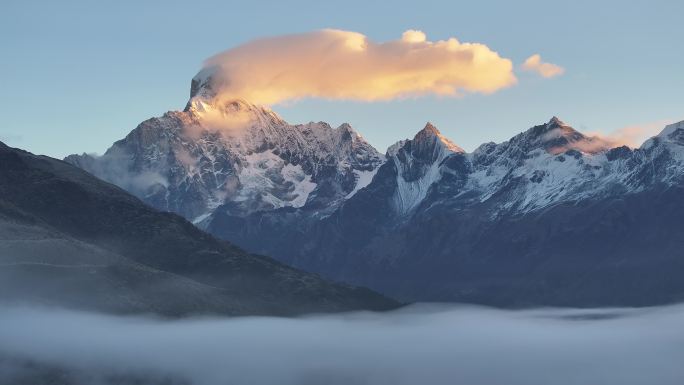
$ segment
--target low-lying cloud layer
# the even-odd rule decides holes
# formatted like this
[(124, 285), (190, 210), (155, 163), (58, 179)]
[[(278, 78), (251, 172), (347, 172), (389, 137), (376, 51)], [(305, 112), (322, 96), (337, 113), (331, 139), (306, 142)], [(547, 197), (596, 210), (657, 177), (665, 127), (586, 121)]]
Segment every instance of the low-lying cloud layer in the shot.
[(612, 384), (629, 385), (642, 384), (679, 385), (684, 377), (684, 333), (681, 326), (684, 321), (684, 307), (637, 310), (599, 310), (583, 311), (561, 310), (506, 311), (460, 306), (438, 307), (420, 306), (382, 315), (365, 313), (291, 319), (260, 317), (224, 319), (196, 319), (172, 321), (140, 317), (119, 317), (52, 309), (0, 308), (0, 383), (36, 383), (36, 375), (43, 380), (58, 377), (62, 383), (79, 382), (86, 384), (109, 383), (222, 384), (407, 384), (488, 384), (527, 385)]
[(310, 97), (367, 101), (384, 100), (430, 94), (452, 96), (468, 92), (490, 93), (517, 83), (511, 60), (504, 58), (484, 44), (459, 42), (456, 38), (431, 42), (422, 31), (407, 30), (400, 39), (381, 43), (372, 41), (364, 35), (356, 32), (328, 29), (313, 32), (259, 39), (226, 51), (207, 60), (204, 67), (214, 71), (215, 87), (222, 97), (244, 99), (254, 103), (270, 104)]

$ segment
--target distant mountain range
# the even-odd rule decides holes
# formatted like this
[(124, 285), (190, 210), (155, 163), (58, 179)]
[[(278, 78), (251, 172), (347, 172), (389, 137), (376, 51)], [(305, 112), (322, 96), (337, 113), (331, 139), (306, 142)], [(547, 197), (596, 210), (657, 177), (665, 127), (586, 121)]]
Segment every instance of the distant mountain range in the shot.
[(381, 155), (347, 124), (334, 129), (324, 123), (290, 125), (268, 109), (240, 100), (223, 100), (213, 92), (211, 75), (203, 74), (193, 79), (190, 100), (185, 109), (143, 122), (124, 139), (115, 143), (103, 156), (71, 155), (65, 160), (126, 189), (154, 207), (181, 214), (201, 228), (253, 252), (272, 256), (286, 263), (337, 280), (367, 286), (403, 300), (461, 301), (502, 306), (554, 305), (569, 306), (640, 306), (684, 300), (684, 129), (684, 122), (671, 125), (636, 149), (612, 146), (596, 137), (585, 136), (557, 118), (531, 128), (502, 143), (487, 143), (468, 154), (428, 123), (413, 139), (400, 141)]
[(269, 258), (250, 254), (226, 242), (215, 239), (176, 214), (159, 212), (123, 190), (62, 161), (12, 148), (0, 143), (0, 302), (29, 303), (120, 313), (156, 313), (171, 316), (194, 314), (259, 315), (291, 315), (309, 312), (330, 312), (369, 309), (376, 310), (395, 308), (397, 303), (366, 289), (330, 283), (317, 276), (290, 268)]

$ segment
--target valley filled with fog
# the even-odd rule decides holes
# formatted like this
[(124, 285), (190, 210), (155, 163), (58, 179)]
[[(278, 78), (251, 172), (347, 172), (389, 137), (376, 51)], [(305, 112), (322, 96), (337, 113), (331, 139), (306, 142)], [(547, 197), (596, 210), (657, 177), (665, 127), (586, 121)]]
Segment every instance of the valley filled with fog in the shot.
[(331, 6), (321, 1), (35, 1), (2, 1), (0, 24), (3, 58), (0, 67), (0, 231), (0, 385), (684, 385), (684, 91), (682, 32), (683, 0), (564, 2), (342, 1)]
[(582, 384), (599, 383), (629, 385), (636, 384), (680, 384), (684, 374), (684, 332), (684, 306), (634, 309), (594, 309), (590, 310), (546, 309), (511, 311), (461, 305), (414, 305), (407, 308), (387, 313), (362, 312), (292, 318), (262, 317), (165, 319), (152, 316), (117, 316), (41, 307), (3, 307), (0, 311), (0, 384), (29, 383), (76, 384), (402, 384)]

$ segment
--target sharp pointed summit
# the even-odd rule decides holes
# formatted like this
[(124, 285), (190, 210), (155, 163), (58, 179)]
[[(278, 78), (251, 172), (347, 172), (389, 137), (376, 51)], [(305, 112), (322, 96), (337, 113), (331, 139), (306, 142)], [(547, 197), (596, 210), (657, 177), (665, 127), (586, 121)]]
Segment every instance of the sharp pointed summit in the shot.
[(525, 153), (540, 148), (552, 153), (559, 153), (568, 150), (574, 149), (582, 151), (588, 151), (601, 150), (606, 149), (594, 138), (588, 137), (583, 134), (561, 120), (554, 115), (547, 123), (535, 126), (520, 134), (511, 139), (510, 143), (516, 143)]
[(215, 82), (214, 75), (216, 71), (216, 67), (208, 67), (201, 70), (193, 77), (191, 81), (190, 94), (191, 99), (197, 96), (208, 98), (212, 98), (216, 96), (216, 85), (213, 83)]
[(534, 126), (526, 131), (529, 136), (533, 136), (538, 137), (551, 132), (557, 131), (559, 134), (566, 135), (579, 132), (570, 126), (556, 116), (553, 116), (547, 123)]
[(436, 135), (441, 135), (441, 133), (434, 124), (428, 121), (425, 125), (424, 127), (418, 134), (422, 133)]
[(431, 186), (442, 178), (442, 163), (448, 158), (456, 154), (464, 154), (463, 150), (441, 134), (441, 133), (430, 121), (411, 140), (401, 141), (392, 146), (388, 150), (388, 156), (396, 169), (396, 189), (392, 201), (393, 210), (401, 216), (409, 215), (425, 198)]
[(566, 124), (560, 119), (556, 116), (554, 116), (548, 121), (547, 126), (552, 127), (566, 126)]
[(423, 129), (416, 134), (413, 139), (414, 146), (425, 149), (425, 147), (429, 147), (431, 151), (439, 150), (437, 151), (445, 150), (449, 152), (463, 152), (465, 151), (443, 135), (432, 122), (427, 122)]

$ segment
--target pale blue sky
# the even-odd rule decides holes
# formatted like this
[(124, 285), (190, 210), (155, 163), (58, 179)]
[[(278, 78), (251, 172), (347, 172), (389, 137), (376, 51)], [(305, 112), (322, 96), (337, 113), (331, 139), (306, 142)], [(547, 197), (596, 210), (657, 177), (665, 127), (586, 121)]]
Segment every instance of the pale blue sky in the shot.
[(456, 143), (470, 151), (484, 141), (502, 141), (531, 126), (557, 115), (580, 130), (608, 132), (617, 128), (663, 120), (684, 119), (684, 41), (683, 1), (471, 1), (467, 2), (422, 0), (417, 2), (339, 1), (206, 1), (194, 3), (187, 1), (26, 1), (4, 0), (0, 17), (0, 91), (0, 140), (31, 151), (59, 157), (76, 152), (101, 152), (144, 120), (173, 109), (182, 109), (188, 98), (190, 80), (209, 56), (255, 38), (330, 28), (357, 31), (376, 41), (395, 40), (407, 29), (422, 29), (432, 41), (456, 36), (462, 42), (481, 42), (518, 64), (533, 53), (566, 68), (566, 74), (550, 80), (519, 71), (519, 84), (491, 95), (467, 95), (461, 98), (424, 98), (375, 103), (310, 100), (273, 108), (291, 123), (325, 120), (335, 125), (348, 121), (381, 151), (396, 140), (411, 136), (429, 120)]

